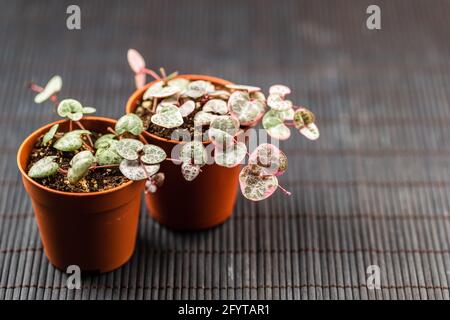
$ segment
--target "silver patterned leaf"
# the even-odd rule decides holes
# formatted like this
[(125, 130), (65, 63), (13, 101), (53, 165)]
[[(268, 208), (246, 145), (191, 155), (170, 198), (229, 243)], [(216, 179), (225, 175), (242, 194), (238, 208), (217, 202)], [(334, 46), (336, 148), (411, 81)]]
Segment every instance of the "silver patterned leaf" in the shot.
[(78, 101), (74, 99), (63, 99), (59, 104), (57, 108), (57, 112), (59, 116), (64, 117), (66, 117), (74, 121), (77, 121), (81, 119), (83, 115), (83, 108), (82, 104)]
[(306, 126), (300, 129), (300, 133), (310, 140), (316, 140), (319, 138), (320, 134), (319, 130), (315, 124), (313, 123), (311, 124)]
[(192, 181), (199, 175), (200, 171), (200, 166), (191, 164), (187, 162), (183, 162), (181, 166), (181, 171), (184, 178), (188, 181)]
[(238, 118), (242, 125), (251, 125), (258, 121), (263, 115), (265, 110), (265, 106), (264, 103), (257, 99), (251, 100), (250, 96), (247, 92), (235, 91), (230, 97), (228, 101), (228, 105), (231, 112)]
[(39, 104), (49, 99), (54, 95), (59, 92), (62, 88), (63, 83), (61, 77), (57, 75), (56, 75), (51, 78), (42, 91), (35, 96), (34, 101)]
[(164, 150), (156, 145), (155, 145), (148, 144), (144, 145), (143, 150), (144, 155), (140, 157), (143, 163), (147, 164), (155, 164), (163, 162), (166, 158), (167, 156)]
[(169, 85), (165, 85), (163, 81), (160, 81), (156, 82), (152, 85), (145, 91), (143, 95), (143, 99), (146, 100), (152, 98), (163, 98), (171, 96), (180, 92), (180, 89), (174, 86)]
[(70, 164), (71, 167), (68, 169), (67, 176), (68, 180), (70, 184), (76, 184), (80, 180), (88, 173), (89, 169), (94, 162), (95, 158), (93, 154), (89, 151), (85, 150), (78, 153), (71, 159)]
[(59, 165), (55, 162), (53, 161), (58, 157), (54, 156), (48, 156), (39, 160), (35, 163), (33, 165), (30, 169), (28, 173), (28, 176), (32, 178), (43, 178), (48, 177), (54, 174), (58, 171), (59, 167)]
[(265, 199), (272, 195), (276, 190), (278, 186), (278, 179), (273, 175), (264, 175), (261, 168), (255, 165), (246, 165), (241, 171), (239, 177), (239, 181), (241, 190), (244, 196), (248, 199), (254, 201), (260, 201)]
[(295, 112), (293, 117), (294, 123), (297, 129), (300, 129), (311, 124), (315, 122), (315, 117), (313, 113), (309, 110), (303, 107), (299, 107)]
[(218, 165), (228, 167), (234, 167), (240, 164), (245, 157), (247, 153), (247, 149), (245, 143), (241, 142), (232, 145), (231, 147), (227, 148), (216, 147), (214, 153), (215, 161)]
[(112, 140), (114, 140), (115, 136), (114, 134), (104, 134), (96, 140), (94, 144), (94, 148), (97, 149), (109, 147), (111, 139)]
[(291, 89), (288, 87), (284, 85), (276, 84), (278, 85), (272, 85), (269, 90), (269, 94), (272, 95), (279, 95), (284, 97), (284, 96), (289, 94), (291, 93)]
[[(95, 155), (98, 164), (101, 165), (106, 165), (119, 164), (123, 158), (117, 153), (116, 147), (118, 142), (117, 140), (104, 138), (104, 141), (100, 143)], [(96, 140), (96, 144), (97, 146), (97, 142)]]
[(83, 107), (82, 112), (84, 114), (91, 114), (96, 112), (96, 109), (93, 107)]
[(210, 125), (210, 123), (218, 116), (207, 112), (201, 111), (200, 111), (196, 113), (194, 117), (194, 124), (196, 127), (199, 126), (203, 126)]
[(147, 179), (159, 171), (160, 168), (159, 164), (152, 165), (148, 165), (142, 166), (138, 160), (131, 160), (123, 159), (119, 166), (119, 168), (122, 174), (129, 179), (135, 181)]
[(184, 78), (179, 77), (168, 81), (168, 84), (173, 87), (175, 87), (179, 89), (179, 92), (182, 92), (186, 90), (190, 82), (189, 80)]
[(170, 129), (175, 128), (181, 126), (184, 122), (183, 118), (180, 111), (178, 107), (174, 105), (168, 105), (166, 106), (161, 106), (157, 109), (157, 113), (151, 117), (151, 122), (159, 126)]
[(202, 109), (205, 112), (215, 113), (218, 114), (223, 115), (227, 114), (229, 110), (228, 109), (227, 103), (223, 100), (219, 99), (211, 99), (205, 103)]
[(116, 152), (122, 157), (128, 160), (137, 160), (139, 156), (138, 151), (139, 153), (142, 149), (143, 151), (144, 144), (138, 140), (134, 139), (122, 139), (117, 142), (117, 143), (115, 147)]
[(228, 100), (230, 96), (231, 95), (229, 91), (221, 90), (216, 90), (218, 91), (213, 91), (208, 93), (209, 96), (215, 98), (220, 98), (226, 100)]
[(288, 160), (284, 152), (280, 151), (275, 145), (265, 143), (260, 145), (250, 154), (249, 159), (249, 164), (257, 165), (262, 168), (265, 174), (273, 174), (278, 176), (284, 173), (287, 169), (288, 164)]
[(281, 140), (285, 140), (289, 138), (291, 133), (289, 128), (284, 124), (284, 121), (276, 111), (271, 110), (265, 114), (263, 118), (262, 123), (264, 128), (270, 136), (276, 139)]
[(292, 101), (288, 100), (284, 100), (284, 99), (281, 95), (275, 94), (271, 94), (267, 99), (267, 104), (270, 108), (274, 110), (281, 111), (287, 110), (293, 107)]
[(179, 159), (183, 162), (185, 162), (202, 166), (207, 163), (208, 155), (207, 157), (207, 152), (203, 144), (199, 141), (193, 141), (186, 143), (182, 146), (180, 150)]
[(186, 117), (192, 113), (195, 109), (195, 102), (191, 100), (188, 100), (179, 107), (180, 115), (181, 113), (182, 117)]
[(90, 131), (86, 130), (73, 130), (75, 131), (67, 132), (53, 144), (53, 147), (58, 150), (62, 151), (67, 152), (75, 151), (82, 147), (83, 141), (81, 137), (83, 135), (90, 134)]
[(213, 85), (208, 81), (201, 80), (197, 80), (197, 81), (190, 82), (184, 94), (185, 95), (192, 98), (196, 99), (206, 94), (215, 90)]
[(57, 131), (59, 127), (59, 124), (54, 124), (49, 130), (43, 137), (43, 142), (42, 140), (43, 145), (45, 145), (52, 140)]
[(225, 146), (227, 147), (234, 144), (234, 138), (238, 131), (240, 127), (239, 120), (230, 116), (225, 115), (221, 116), (217, 116), (211, 123), (208, 133), (210, 140), (216, 145), (221, 146)]
[(115, 130), (118, 135), (122, 135), (126, 132), (128, 132), (136, 136), (140, 135), (144, 129), (143, 123), (141, 119), (135, 114), (131, 113), (123, 116), (118, 120), (115, 126)]

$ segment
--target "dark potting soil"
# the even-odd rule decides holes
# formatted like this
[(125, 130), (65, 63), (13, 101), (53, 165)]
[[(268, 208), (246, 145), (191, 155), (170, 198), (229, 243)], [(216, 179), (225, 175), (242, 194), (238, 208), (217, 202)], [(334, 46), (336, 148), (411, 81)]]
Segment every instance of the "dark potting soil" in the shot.
[[(117, 187), (129, 180), (122, 175), (118, 167), (116, 168), (101, 168), (93, 170), (89, 170), (88, 174), (75, 185), (69, 183), (65, 174), (58, 172), (47, 178), (33, 179), (43, 185), (52, 189), (66, 192), (85, 193), (92, 192), (103, 191)], [(70, 161), (77, 152), (61, 152), (48, 145), (42, 147), (42, 137), (40, 137), (37, 142), (30, 155), (27, 171), (28, 172), (32, 165), (39, 160), (47, 156), (59, 156), (55, 160), (62, 169), (66, 170), (70, 167), (69, 164)], [(94, 134), (91, 137), (95, 143), (96, 134)], [(83, 147), (79, 151), (87, 150), (87, 148)], [(83, 139), (87, 142), (86, 138)]]

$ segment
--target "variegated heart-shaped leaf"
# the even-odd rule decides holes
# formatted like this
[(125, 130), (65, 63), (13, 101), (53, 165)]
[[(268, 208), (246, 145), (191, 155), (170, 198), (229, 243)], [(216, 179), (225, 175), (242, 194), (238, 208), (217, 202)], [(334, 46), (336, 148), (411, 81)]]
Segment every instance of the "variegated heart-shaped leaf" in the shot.
[(270, 136), (276, 139), (281, 140), (285, 140), (289, 138), (291, 133), (289, 128), (285, 125), (283, 119), (281, 119), (279, 113), (273, 110), (270, 110), (264, 115), (262, 123), (264, 128)]
[(164, 84), (164, 81), (159, 81), (157, 82), (156, 82), (152, 85), (145, 91), (143, 95), (143, 99), (145, 100), (153, 98), (163, 98), (171, 96), (180, 92), (180, 89), (174, 86)]
[(249, 164), (257, 165), (262, 168), (265, 174), (273, 174), (278, 176), (284, 173), (287, 169), (288, 164), (288, 160), (285, 154), (274, 145), (265, 143), (260, 145), (253, 151), (249, 157)]
[(224, 115), (222, 116), (218, 116), (211, 122), (210, 127), (208, 133), (210, 140), (216, 145), (220, 146), (224, 146), (229, 147), (232, 143), (233, 145), (234, 137), (238, 133), (240, 127), (239, 120), (231, 116)]
[(216, 147), (214, 151), (215, 162), (219, 165), (227, 167), (234, 167), (240, 164), (245, 157), (247, 153), (247, 149), (245, 143), (239, 142), (227, 148)]
[(262, 174), (262, 168), (255, 165), (246, 165), (241, 171), (239, 177), (240, 187), (243, 194), (247, 199), (254, 201), (260, 201), (266, 199), (274, 193), (278, 186), (278, 179), (273, 175), (266, 175)]
[(261, 88), (253, 86), (245, 85), (233, 84), (230, 84), (226, 85), (227, 88), (233, 90), (238, 90), (245, 91), (250, 93), (252, 92), (256, 92), (261, 91)]
[(293, 116), (294, 123), (297, 129), (300, 129), (304, 127), (314, 123), (315, 121), (315, 117), (313, 113), (309, 110), (303, 107), (301, 107), (296, 110), (295, 109), (294, 118)]
[(262, 117), (264, 113), (265, 109), (264, 103), (259, 100), (251, 100), (250, 96), (247, 92), (235, 91), (230, 97), (228, 101), (228, 105), (231, 111), (239, 120), (242, 125), (251, 125), (258, 121)]
[(284, 99), (281, 95), (277, 94), (271, 94), (267, 99), (267, 104), (271, 109), (279, 111), (284, 111), (289, 109), (293, 107), (292, 101), (288, 100), (284, 100)]
[(58, 157), (54, 156), (48, 156), (39, 160), (35, 163), (33, 164), (28, 173), (29, 178), (43, 178), (51, 176), (57, 172), (59, 168), (59, 165), (55, 162), (53, 161)]
[(260, 91), (256, 91), (258, 92), (254, 92), (250, 93), (250, 99), (253, 100), (257, 100), (261, 102), (265, 107), (266, 103), (266, 99), (265, 94)]
[(215, 90), (214, 85), (208, 81), (198, 80), (196, 81), (190, 82), (184, 94), (185, 95), (192, 98), (196, 99), (206, 94)]
[(52, 140), (58, 129), (59, 128), (59, 124), (54, 124), (50, 129), (43, 137), (43, 139), (42, 144), (45, 145)]
[(278, 85), (272, 85), (269, 90), (269, 94), (272, 95), (278, 95), (283, 97), (291, 93), (291, 89), (288, 87), (284, 85), (276, 84)]
[(115, 147), (117, 153), (124, 158), (128, 160), (137, 160), (139, 156), (139, 151), (143, 150), (144, 144), (138, 140), (134, 139), (122, 139), (117, 142), (117, 143)]
[(190, 82), (189, 80), (184, 78), (179, 77), (168, 81), (168, 84), (173, 87), (175, 87), (179, 89), (179, 92), (182, 92), (186, 90)]
[[(100, 143), (95, 155), (98, 164), (101, 165), (106, 165), (119, 164), (123, 158), (117, 153), (116, 147), (118, 142), (117, 140), (104, 138), (104, 141)], [(97, 146), (97, 142), (96, 140), (96, 144)]]
[(188, 100), (180, 106), (179, 110), (182, 116), (182, 117), (186, 117), (192, 113), (195, 109), (195, 102), (191, 100)]
[(164, 150), (156, 145), (147, 144), (143, 146), (143, 151), (144, 155), (140, 159), (146, 164), (155, 164), (160, 163), (165, 160), (167, 156)]
[(53, 147), (58, 150), (68, 152), (75, 151), (82, 147), (83, 141), (81, 137), (83, 135), (90, 134), (90, 131), (86, 130), (75, 130), (66, 133), (54, 143)]
[(127, 59), (130, 66), (134, 73), (141, 73), (146, 66), (144, 58), (142, 56), (137, 50), (133, 49), (129, 49), (127, 53)]
[(179, 159), (183, 162), (194, 164), (202, 166), (207, 163), (208, 158), (206, 149), (203, 144), (199, 141), (193, 141), (186, 143), (182, 146), (180, 150)]
[(223, 115), (227, 114), (229, 110), (228, 109), (227, 103), (223, 100), (219, 99), (211, 99), (205, 103), (202, 109), (205, 112), (215, 113), (218, 114)]
[(192, 181), (199, 175), (200, 171), (200, 166), (198, 165), (191, 164), (188, 162), (183, 162), (181, 166), (181, 171), (184, 178), (188, 181)]
[(161, 104), (156, 111), (158, 112), (151, 117), (151, 122), (159, 126), (170, 129), (178, 127), (182, 125), (184, 121), (180, 111), (178, 107), (174, 105), (161, 106)]
[(63, 83), (61, 77), (57, 75), (56, 75), (51, 78), (42, 91), (35, 96), (34, 101), (39, 104), (49, 99), (54, 95), (58, 93), (62, 88)]
[(128, 132), (136, 136), (140, 135), (144, 129), (143, 123), (141, 119), (136, 114), (130, 113), (121, 117), (117, 122), (115, 126), (115, 130), (118, 135), (122, 135), (126, 132)]
[(319, 130), (315, 124), (313, 123), (309, 125), (304, 127), (299, 130), (301, 134), (305, 136), (307, 139), (312, 140), (316, 140), (319, 138), (320, 134)]
[(62, 117), (66, 117), (74, 121), (78, 121), (82, 118), (83, 114), (83, 108), (82, 104), (78, 101), (74, 99), (63, 99), (59, 104), (57, 108), (57, 111), (58, 115)]
[(179, 100), (177, 95), (173, 95), (163, 99), (159, 104), (158, 107), (160, 106), (177, 105), (178, 105), (178, 100)]
[(160, 166), (159, 164), (152, 165), (148, 165), (142, 166), (138, 160), (131, 160), (123, 159), (119, 166), (119, 168), (122, 174), (129, 179), (134, 181), (143, 180), (148, 178), (155, 174), (159, 170)]
[(210, 123), (218, 116), (208, 112), (200, 111), (196, 113), (194, 117), (194, 124), (196, 127), (210, 125)]
[(231, 94), (230, 93), (230, 92), (223, 90), (216, 90), (218, 91), (213, 91), (208, 93), (209, 96), (214, 98), (218, 98), (226, 100), (228, 100)]
[(109, 147), (110, 143), (110, 141), (115, 139), (115, 135), (113, 134), (104, 134), (95, 141), (94, 146), (95, 149), (105, 148)]
[(80, 180), (88, 173), (89, 169), (94, 162), (95, 158), (93, 154), (89, 151), (85, 150), (80, 152), (73, 157), (70, 162), (71, 167), (68, 169), (67, 176), (68, 180), (70, 184), (76, 184)]

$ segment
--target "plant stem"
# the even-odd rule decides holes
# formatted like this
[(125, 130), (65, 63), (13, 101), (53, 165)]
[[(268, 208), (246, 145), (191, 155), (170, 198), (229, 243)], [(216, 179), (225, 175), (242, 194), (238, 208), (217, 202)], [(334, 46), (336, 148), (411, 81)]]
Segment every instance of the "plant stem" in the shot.
[(86, 143), (83, 141), (83, 146), (87, 149), (92, 152), (94, 152), (94, 149)]
[(285, 194), (289, 196), (293, 194), (292, 193), (284, 188), (280, 185), (277, 186), (285, 193)]
[(110, 126), (109, 128), (108, 126), (107, 131), (115, 135), (116, 136), (118, 136), (114, 129), (113, 130)]
[(91, 167), (88, 169), (92, 170), (106, 168), (114, 168), (119, 167), (119, 164), (112, 164), (110, 165), (104, 165)]
[[(76, 121), (76, 123), (82, 130), (86, 130), (85, 128), (80, 121)], [(94, 148), (94, 145), (89, 133), (87, 136), (89, 142), (92, 148), (93, 146)]]
[(154, 97), (153, 100), (152, 112), (155, 113), (156, 113), (157, 104), (158, 99)]
[(164, 68), (162, 67), (159, 69), (162, 77), (164, 81), (165, 83), (166, 81), (167, 75)]
[(157, 73), (152, 70), (147, 68), (143, 68), (141, 72), (142, 73), (143, 73), (147, 74), (151, 76), (156, 80), (161, 80), (161, 78)]
[(72, 131), (73, 127), (73, 125), (72, 120), (69, 120), (69, 131)]
[(146, 168), (144, 163), (143, 162), (139, 156), (139, 161), (148, 179), (151, 180), (151, 176), (148, 172)]

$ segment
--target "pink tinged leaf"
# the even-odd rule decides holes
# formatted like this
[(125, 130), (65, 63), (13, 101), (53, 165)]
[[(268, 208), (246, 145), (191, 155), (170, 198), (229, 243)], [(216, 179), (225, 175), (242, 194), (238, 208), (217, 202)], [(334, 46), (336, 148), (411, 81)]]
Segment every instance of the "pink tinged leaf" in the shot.
[(136, 73), (141, 73), (145, 67), (145, 61), (141, 54), (137, 51), (134, 49), (129, 49), (127, 53), (127, 56), (128, 62), (132, 70)]
[(184, 178), (188, 181), (192, 181), (199, 175), (200, 171), (200, 166), (191, 164), (188, 162), (184, 162), (181, 166), (181, 171)]
[(291, 89), (288, 87), (284, 85), (277, 84), (270, 87), (269, 92), (270, 95), (280, 95), (284, 97), (284, 96), (289, 94), (291, 93)]
[(273, 175), (262, 175), (262, 168), (255, 165), (246, 165), (241, 171), (239, 177), (239, 181), (241, 190), (244, 196), (248, 199), (254, 201), (260, 201), (265, 199), (272, 195), (276, 190), (278, 186), (278, 179)]
[(299, 129), (300, 133), (310, 140), (316, 140), (318, 139), (320, 135), (319, 130), (315, 124), (313, 122), (312, 124), (302, 127), (304, 128)]
[(182, 117), (186, 117), (192, 113), (195, 109), (195, 102), (191, 100), (187, 101), (182, 105), (179, 108), (180, 114), (181, 112)]
[(263, 174), (267, 174), (279, 176), (283, 174), (287, 170), (288, 162), (287, 155), (275, 146), (271, 144), (261, 144), (253, 151), (249, 157), (249, 164), (257, 165), (263, 169)]

